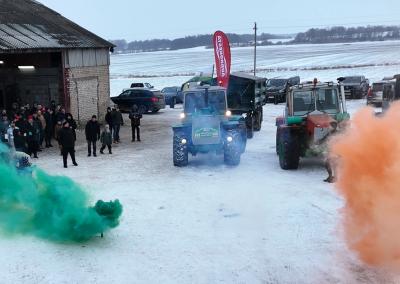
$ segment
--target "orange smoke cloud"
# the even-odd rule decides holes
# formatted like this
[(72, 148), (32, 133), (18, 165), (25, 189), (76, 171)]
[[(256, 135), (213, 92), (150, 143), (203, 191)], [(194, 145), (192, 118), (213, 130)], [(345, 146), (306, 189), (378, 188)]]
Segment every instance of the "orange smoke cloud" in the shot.
[(357, 252), (361, 260), (371, 265), (384, 266), (400, 269), (400, 103), (395, 103), (383, 117), (376, 117), (371, 108), (365, 108), (355, 115), (350, 127), (344, 134), (334, 139), (331, 143), (331, 153), (340, 157), (339, 161), (337, 189), (345, 199), (345, 203), (343, 220), (345, 235), (349, 248)]

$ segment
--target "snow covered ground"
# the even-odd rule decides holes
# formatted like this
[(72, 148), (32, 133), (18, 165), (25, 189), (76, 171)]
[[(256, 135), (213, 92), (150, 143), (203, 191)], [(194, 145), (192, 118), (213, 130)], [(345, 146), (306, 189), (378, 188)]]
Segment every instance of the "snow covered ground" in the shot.
[[(355, 255), (347, 250), (340, 231), (340, 212), (343, 202), (332, 186), (322, 182), (326, 174), (319, 160), (305, 160), (298, 171), (284, 171), (280, 169), (275, 152), (275, 117), (283, 112), (283, 106), (266, 105), (263, 128), (250, 142), (239, 167), (225, 167), (221, 157), (201, 156), (191, 159), (189, 167), (180, 169), (173, 167), (171, 153), (172, 143), (170, 126), (178, 121), (180, 109), (167, 109), (155, 115), (146, 115), (143, 120), (143, 143), (130, 143), (129, 126), (122, 128), (122, 143), (114, 148), (114, 156), (106, 155), (96, 158), (87, 158), (81, 133), (77, 153), (79, 168), (62, 169), (61, 158), (55, 149), (41, 154), (36, 164), (53, 174), (69, 176), (85, 187), (94, 200), (119, 198), (124, 206), (124, 211), (120, 226), (105, 235), (104, 239), (97, 238), (90, 242), (79, 245), (56, 244), (29, 237), (0, 238), (0, 283), (399, 283), (400, 279), (384, 271), (368, 267), (360, 263)], [(364, 101), (348, 103), (352, 112), (364, 105)]]

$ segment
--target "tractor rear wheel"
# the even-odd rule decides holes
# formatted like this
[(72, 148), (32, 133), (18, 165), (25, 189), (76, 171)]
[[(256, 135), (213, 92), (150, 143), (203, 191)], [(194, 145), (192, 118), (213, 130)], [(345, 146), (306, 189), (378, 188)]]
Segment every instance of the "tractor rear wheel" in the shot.
[(247, 137), (248, 139), (252, 139), (254, 136), (254, 117), (252, 114), (250, 117), (249, 115), (246, 119), (247, 133)]
[(181, 133), (174, 133), (173, 142), (173, 160), (174, 166), (179, 167), (184, 167), (188, 165), (188, 149), (187, 144), (187, 140), (186, 143), (182, 143), (185, 138), (185, 136)]
[(279, 134), (279, 138), (278, 151), (280, 166), (283, 170), (293, 170), (298, 169), (299, 165), (300, 157), (300, 150), (299, 137), (289, 128), (283, 128), (278, 130)]
[(259, 131), (261, 130), (262, 126), (262, 108), (259, 108), (256, 113), (255, 116), (254, 131), (258, 132)]
[(280, 129), (281, 128), (277, 127), (276, 136), (276, 154), (279, 155), (280, 143)]

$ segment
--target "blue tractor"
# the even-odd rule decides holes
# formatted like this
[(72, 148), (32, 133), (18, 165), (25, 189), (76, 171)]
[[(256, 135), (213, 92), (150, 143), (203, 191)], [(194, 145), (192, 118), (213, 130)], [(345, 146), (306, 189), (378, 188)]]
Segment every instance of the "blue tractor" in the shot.
[(235, 166), (240, 163), (241, 154), (245, 152), (247, 137), (246, 122), (242, 116), (232, 115), (232, 113), (227, 107), (227, 90), (221, 87), (197, 86), (188, 90), (183, 93), (184, 101), (184, 110), (181, 116), (181, 123), (177, 125), (173, 126), (173, 162), (176, 167), (184, 167), (188, 165), (188, 157), (189, 153), (195, 156), (200, 153), (213, 153), (224, 155), (225, 164)]

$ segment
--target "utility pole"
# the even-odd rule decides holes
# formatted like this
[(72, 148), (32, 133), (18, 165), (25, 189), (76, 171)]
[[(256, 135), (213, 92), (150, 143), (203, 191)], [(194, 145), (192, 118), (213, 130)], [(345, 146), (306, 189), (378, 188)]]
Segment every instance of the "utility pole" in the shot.
[(254, 76), (256, 76), (256, 72), (257, 56), (257, 28), (258, 30), (257, 25), (257, 24), (255, 21), (254, 26)]

